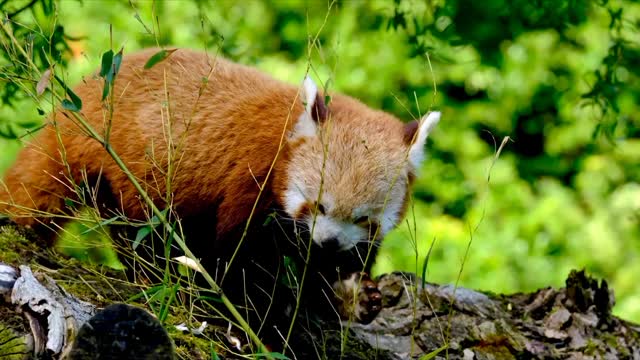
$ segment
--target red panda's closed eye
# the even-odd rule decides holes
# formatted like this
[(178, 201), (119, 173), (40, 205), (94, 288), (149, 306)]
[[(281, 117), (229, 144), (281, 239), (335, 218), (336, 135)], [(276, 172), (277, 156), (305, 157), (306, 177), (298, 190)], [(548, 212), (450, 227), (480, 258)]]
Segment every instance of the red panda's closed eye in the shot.
[(316, 204), (315, 208), (319, 214), (324, 215), (326, 214), (326, 210), (324, 206), (321, 204)]
[(369, 224), (370, 223), (370, 219), (369, 216), (361, 216), (352, 221), (355, 223), (353, 224), (364, 226)]

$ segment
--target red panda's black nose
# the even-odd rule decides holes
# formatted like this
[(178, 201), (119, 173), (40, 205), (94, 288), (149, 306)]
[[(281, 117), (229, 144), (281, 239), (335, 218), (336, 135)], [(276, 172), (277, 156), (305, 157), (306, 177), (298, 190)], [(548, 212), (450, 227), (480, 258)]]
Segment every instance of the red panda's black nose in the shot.
[(334, 237), (335, 238), (330, 238), (323, 241), (322, 242), (322, 248), (327, 251), (336, 252), (339, 250), (339, 243), (338, 239)]

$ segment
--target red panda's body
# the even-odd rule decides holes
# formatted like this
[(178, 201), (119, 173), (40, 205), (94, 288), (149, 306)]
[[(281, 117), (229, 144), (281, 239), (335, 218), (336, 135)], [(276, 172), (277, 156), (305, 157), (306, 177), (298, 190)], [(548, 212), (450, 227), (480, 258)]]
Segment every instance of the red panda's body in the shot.
[[(222, 245), (235, 246), (260, 192), (260, 186), (265, 185), (254, 213), (257, 223), (264, 221), (265, 214), (275, 210), (305, 225), (315, 244), (340, 254), (380, 238), (400, 220), (406, 208), (410, 181), (420, 163), (427, 134), (440, 117), (433, 114), (419, 125), (406, 126), (389, 114), (374, 110), (347, 96), (333, 95), (327, 107), (312, 81), (306, 79), (302, 89), (276, 80), (254, 69), (190, 50), (178, 50), (164, 61), (145, 71), (144, 64), (158, 50), (148, 50), (124, 57), (112, 91), (112, 99), (102, 102), (103, 78), (88, 77), (74, 90), (82, 99), (81, 115), (103, 136), (107, 136), (111, 145), (160, 208), (167, 207), (169, 200), (179, 219), (199, 219), (198, 231), (186, 241), (202, 251), (213, 252)], [(16, 222), (34, 226), (48, 223), (45, 214), (69, 213), (64, 200), (76, 198), (74, 185), (87, 180), (89, 186), (100, 185), (100, 205), (133, 219), (144, 220), (150, 216), (136, 189), (100, 143), (86, 136), (64, 111), (57, 111), (46, 126), (19, 155), (16, 163), (4, 176), (4, 186), (0, 186), (0, 212), (8, 212)], [(196, 252), (196, 256), (211, 258), (220, 254)]]
[[(169, 136), (175, 146), (171, 186), (175, 190), (173, 204), (183, 212), (184, 217), (201, 210), (200, 206), (215, 204), (225, 216), (217, 223), (220, 234), (246, 220), (259, 189), (250, 172), (259, 180), (263, 180), (277, 152), (288, 117), (290, 127), (303, 106), (294, 101), (298, 89), (274, 80), (253, 69), (231, 63), (223, 59), (208, 59), (200, 54), (182, 50), (175, 52), (167, 61), (145, 71), (143, 67), (155, 49), (127, 56), (117, 77), (113, 93), (114, 99), (110, 143), (136, 177), (145, 180), (146, 189), (153, 198), (160, 202), (166, 197), (166, 170)], [(56, 213), (64, 209), (64, 197), (75, 198), (71, 188), (64, 184), (67, 171), (61, 158), (54, 126), (48, 125), (19, 156), (15, 165), (3, 178), (15, 203), (39, 210)], [(65, 160), (73, 171), (74, 179), (78, 184), (82, 181), (79, 171), (84, 168), (90, 176), (100, 176), (105, 179), (128, 217), (144, 221), (146, 215), (137, 191), (100, 144), (86, 136), (63, 113), (53, 115), (61, 134), (66, 156)], [(100, 134), (105, 134), (105, 125), (110, 115), (101, 100), (103, 79), (87, 76), (75, 91), (83, 100), (82, 114)], [(35, 225), (35, 217), (17, 217), (16, 222)], [(35, 189), (51, 189), (57, 195)], [(2, 199), (8, 199), (8, 194), (0, 193)], [(287, 161), (285, 151), (281, 160)]]

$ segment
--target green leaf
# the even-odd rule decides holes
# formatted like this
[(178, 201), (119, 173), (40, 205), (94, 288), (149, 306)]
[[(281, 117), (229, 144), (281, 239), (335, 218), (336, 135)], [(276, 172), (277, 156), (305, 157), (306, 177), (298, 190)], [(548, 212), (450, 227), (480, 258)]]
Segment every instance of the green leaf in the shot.
[(144, 66), (144, 69), (149, 69), (161, 62), (167, 58), (174, 52), (178, 49), (166, 50), (163, 49), (155, 54), (150, 58), (149, 59)]
[(426, 354), (419, 358), (419, 360), (429, 360), (434, 358), (441, 352), (448, 348), (448, 344), (444, 344), (439, 348), (431, 352)]
[(72, 209), (76, 209), (75, 202), (72, 200), (68, 198), (65, 198), (64, 201), (66, 207)]
[[(161, 224), (160, 220), (157, 216), (153, 216), (148, 224), (137, 231), (136, 238), (132, 246), (134, 251), (144, 238), (152, 232), (157, 226)], [(161, 212), (165, 217), (168, 209), (161, 210)]]
[(264, 358), (270, 358), (284, 360), (289, 360), (291, 359), (283, 354), (276, 352), (270, 352), (268, 353), (259, 353), (255, 354), (255, 355), (257, 359)]
[[(165, 288), (163, 294), (162, 294), (164, 299), (161, 300), (161, 307), (158, 315), (158, 319), (161, 323), (165, 322), (169, 313), (170, 307), (173, 302), (174, 302), (179, 288), (179, 284), (174, 284), (173, 286)], [(166, 299), (166, 302), (163, 300)]]
[(67, 89), (67, 96), (68, 94), (70, 99), (71, 97), (71, 101), (76, 108), (77, 109), (79, 109), (75, 111), (80, 111), (81, 108), (82, 110), (82, 101), (79, 96), (68, 88)]
[(151, 232), (153, 227), (149, 226), (144, 226), (137, 231), (136, 237), (132, 245), (132, 247), (134, 250), (138, 247), (142, 240), (148, 236)]
[(436, 238), (434, 237), (424, 261), (422, 271), (421, 278), (422, 276), (422, 285), (423, 289), (426, 283), (426, 274), (430, 257), (432, 251), (435, 244)]
[(76, 111), (78, 111), (82, 109), (82, 101), (79, 96), (75, 94), (72, 90), (67, 87), (66, 89), (67, 91), (68, 96), (70, 97), (71, 101), (77, 109)]
[(106, 80), (103, 89), (103, 91), (101, 100), (104, 101), (107, 97), (110, 91), (110, 85)]
[(278, 215), (274, 212), (270, 214), (269, 214), (263, 223), (263, 226), (267, 226), (268, 225), (273, 221), (276, 219), (276, 215)]
[[(81, 110), (82, 106), (82, 102), (79, 96), (72, 91), (66, 84), (63, 80), (56, 75), (53, 75), (56, 80), (64, 89), (66, 93), (69, 97), (71, 101), (66, 99), (62, 101), (62, 105), (65, 109), (73, 111), (77, 111)], [(65, 105), (65, 101), (68, 103)], [(68, 104), (71, 103), (71, 105)]]
[(143, 298), (155, 295), (158, 292), (164, 289), (165, 287), (164, 285), (160, 284), (161, 285), (156, 285), (146, 290), (143, 290), (137, 294), (134, 295), (129, 298), (124, 302), (128, 303)]
[(61, 104), (63, 108), (67, 110), (76, 112), (80, 110), (80, 107), (76, 106), (76, 104), (71, 101), (67, 100), (69, 99), (64, 99)]
[(297, 286), (298, 281), (295, 279), (299, 279), (300, 272), (296, 263), (293, 259), (287, 256), (283, 256), (283, 263), (286, 271), (280, 275), (279, 281), (285, 286), (294, 290)]
[(124, 48), (121, 48), (119, 52), (113, 57), (113, 64), (110, 70), (107, 74), (107, 81), (111, 84), (113, 84), (113, 81), (118, 73), (121, 66), (123, 56), (123, 52)]
[(113, 58), (113, 52), (114, 51), (110, 50), (106, 52), (105, 52), (102, 57), (100, 75), (102, 77), (106, 77), (109, 72), (110, 72), (112, 68)]
[(215, 349), (216, 349), (215, 343), (214, 341), (210, 341), (210, 356), (211, 360), (220, 360), (220, 358)]
[(119, 52), (114, 56), (112, 50), (110, 50), (103, 55), (102, 62), (102, 67), (99, 75), (105, 78), (105, 82), (102, 95), (102, 102), (106, 99), (109, 94), (110, 90), (113, 86), (113, 82), (116, 76), (119, 71), (122, 61), (123, 53), (123, 48), (121, 48)]
[(102, 102), (106, 99), (110, 91), (111, 86), (111, 82), (107, 80), (107, 75), (111, 72), (113, 60), (113, 51), (109, 50), (103, 54), (102, 59), (102, 63), (100, 73), (101, 77), (105, 78), (105, 81), (103, 89), (102, 98)]

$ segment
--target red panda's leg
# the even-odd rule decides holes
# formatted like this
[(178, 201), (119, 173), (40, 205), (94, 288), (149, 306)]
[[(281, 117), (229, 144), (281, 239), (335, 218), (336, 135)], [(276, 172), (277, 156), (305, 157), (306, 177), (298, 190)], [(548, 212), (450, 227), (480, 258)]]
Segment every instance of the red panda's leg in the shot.
[(47, 233), (44, 228), (51, 228), (55, 230), (53, 222), (60, 223), (56, 215), (65, 214), (65, 198), (74, 198), (74, 188), (70, 184), (69, 175), (62, 163), (57, 159), (55, 147), (44, 147), (31, 144), (21, 151), (16, 162), (6, 173), (0, 184), (0, 212), (9, 215), (16, 223), (34, 228), (49, 240), (53, 239), (55, 234), (51, 232)]

